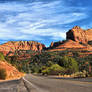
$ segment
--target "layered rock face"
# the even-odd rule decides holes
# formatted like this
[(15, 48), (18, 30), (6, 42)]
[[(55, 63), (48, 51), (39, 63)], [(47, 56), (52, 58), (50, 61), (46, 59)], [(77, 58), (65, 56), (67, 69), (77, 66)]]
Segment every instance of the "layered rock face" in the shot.
[(13, 52), (17, 50), (27, 50), (40, 51), (44, 48), (45, 48), (45, 45), (34, 41), (10, 41), (1, 45), (0, 46), (0, 52), (3, 52), (4, 54), (5, 55), (9, 53), (10, 51)]
[[(53, 47), (48, 51), (60, 51), (68, 49), (87, 49), (87, 47), (82, 45), (82, 44), (79, 43), (72, 40), (67, 40), (66, 42), (62, 42), (60, 45), (60, 42), (58, 46), (53, 45), (54, 47), (53, 49)], [(57, 43), (58, 43), (58, 42), (57, 41)]]
[(87, 41), (92, 41), (92, 29), (84, 30), (79, 27), (80, 26), (76, 26), (70, 30), (66, 33), (66, 39), (69, 39), (74, 41), (79, 42), (86, 44), (89, 42)]

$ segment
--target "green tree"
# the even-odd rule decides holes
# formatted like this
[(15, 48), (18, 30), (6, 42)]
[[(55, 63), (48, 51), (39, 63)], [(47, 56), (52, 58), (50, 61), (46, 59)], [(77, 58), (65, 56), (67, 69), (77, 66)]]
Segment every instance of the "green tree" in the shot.
[(57, 75), (62, 73), (64, 70), (65, 69), (57, 64), (53, 64), (52, 66), (48, 67), (41, 72), (44, 74)]
[(77, 72), (78, 70), (78, 65), (77, 61), (73, 58), (71, 57), (65, 56), (63, 57), (62, 57), (60, 61), (58, 63), (59, 65), (65, 68), (67, 69), (65, 70), (69, 71), (67, 73), (71, 74)]
[(5, 58), (3, 54), (3, 53), (0, 52), (0, 60), (5, 60)]

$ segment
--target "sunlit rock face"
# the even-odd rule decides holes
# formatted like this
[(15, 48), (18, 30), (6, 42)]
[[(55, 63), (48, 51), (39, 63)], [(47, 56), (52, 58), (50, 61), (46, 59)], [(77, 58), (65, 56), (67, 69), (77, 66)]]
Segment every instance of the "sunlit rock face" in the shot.
[(13, 52), (17, 50), (27, 50), (40, 51), (44, 48), (45, 48), (45, 45), (34, 41), (10, 41), (1, 45), (0, 46), (0, 52), (3, 52), (4, 54), (5, 55), (9, 53), (10, 51)]
[(66, 35), (66, 40), (62, 41), (54, 42), (53, 41), (48, 49), (50, 51), (60, 51), (68, 49), (75, 49), (86, 50), (91, 51), (92, 49), (92, 29), (84, 30), (78, 26), (76, 26), (74, 27), (67, 32)]
[(66, 33), (66, 39), (69, 39), (77, 42), (86, 43), (84, 44), (89, 43), (87, 42), (92, 40), (92, 29), (84, 30), (79, 27), (80, 26), (76, 26), (74, 27)]
[(15, 79), (23, 76), (24, 74), (20, 72), (13, 66), (6, 61), (4, 61), (0, 60), (0, 69), (5, 69), (5, 70), (7, 74), (6, 79)]

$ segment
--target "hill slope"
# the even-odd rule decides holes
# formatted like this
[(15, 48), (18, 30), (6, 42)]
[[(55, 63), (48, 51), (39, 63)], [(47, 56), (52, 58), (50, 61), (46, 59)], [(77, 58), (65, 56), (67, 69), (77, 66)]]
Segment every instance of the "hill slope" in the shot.
[(13, 79), (18, 78), (24, 75), (22, 74), (24, 73), (21, 73), (13, 66), (6, 61), (4, 61), (0, 60), (0, 69), (5, 69), (6, 73), (7, 73), (7, 75), (6, 79)]

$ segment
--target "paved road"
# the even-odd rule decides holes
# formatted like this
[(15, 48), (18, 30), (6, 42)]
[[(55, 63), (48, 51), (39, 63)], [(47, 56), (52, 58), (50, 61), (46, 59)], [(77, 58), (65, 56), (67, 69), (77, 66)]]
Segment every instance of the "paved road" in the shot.
[(59, 79), (53, 79), (46, 77), (39, 77), (41, 76), (37, 77), (39, 76), (37, 76), (31, 75), (27, 76), (24, 78), (31, 82), (30, 86), (31, 84), (31, 92), (92, 92), (92, 83), (86, 82), (75, 81), (67, 80), (63, 79), (65, 80)]
[[(92, 82), (83, 82), (71, 80), (59, 79), (50, 78), (46, 77), (36, 76), (30, 74), (26, 76), (20, 80), (15, 80), (7, 82), (1, 83), (0, 84), (0, 88), (1, 88), (0, 92), (92, 92)], [(8, 89), (6, 89), (9, 91), (2, 90), (4, 88), (8, 88)], [(9, 89), (10, 89), (12, 90), (8, 90)]]
[(0, 92), (27, 92), (27, 90), (22, 79), (17, 79), (19, 80), (14, 80), (2, 82), (0, 82)]

